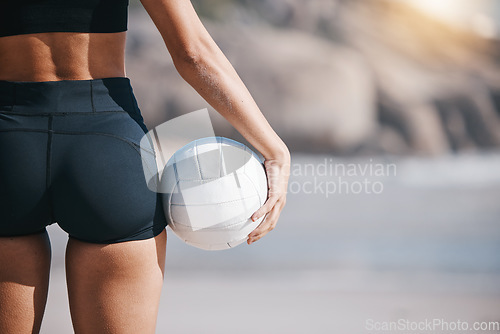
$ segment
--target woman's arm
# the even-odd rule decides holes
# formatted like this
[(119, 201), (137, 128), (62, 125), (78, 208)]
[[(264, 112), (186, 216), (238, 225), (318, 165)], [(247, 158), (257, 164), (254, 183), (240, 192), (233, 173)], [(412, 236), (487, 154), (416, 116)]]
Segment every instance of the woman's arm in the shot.
[(156, 25), (162, 36), (176, 68), (179, 73), (208, 103), (231, 123), (265, 158), (264, 163), (268, 179), (269, 195), (265, 204), (251, 216), (255, 220), (267, 214), (266, 219), (249, 236), (249, 244), (259, 239), (275, 227), (280, 213), (285, 204), (290, 164), (290, 155), (287, 147), (271, 127), (263, 115), (244, 84), (232, 66), (206, 30), (203, 25), (189, 0), (140, 0)]

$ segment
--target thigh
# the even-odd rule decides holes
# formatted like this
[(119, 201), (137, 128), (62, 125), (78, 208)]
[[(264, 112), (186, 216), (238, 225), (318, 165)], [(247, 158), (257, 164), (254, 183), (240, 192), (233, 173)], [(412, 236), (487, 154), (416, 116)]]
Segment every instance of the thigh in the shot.
[(50, 245), (47, 232), (27, 236), (13, 237), (0, 237), (0, 334), (26, 334), (39, 332), (46, 303), (49, 279), (50, 261)]
[(68, 243), (66, 257), (66, 270), (71, 314), (76, 334), (113, 333), (119, 334), (126, 333), (155, 333), (155, 329), (164, 271), (166, 243), (166, 233), (164, 230), (160, 235), (150, 239), (103, 245), (93, 244), (71, 239)]

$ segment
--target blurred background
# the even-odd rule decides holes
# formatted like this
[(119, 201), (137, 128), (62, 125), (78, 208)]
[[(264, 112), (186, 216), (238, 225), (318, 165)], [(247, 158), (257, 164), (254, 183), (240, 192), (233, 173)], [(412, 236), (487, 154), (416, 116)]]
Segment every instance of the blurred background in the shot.
[[(288, 201), (276, 230), (254, 245), (218, 252), (206, 252), (187, 246), (170, 233), (167, 255), (167, 270), (157, 333), (384, 333), (368, 326), (374, 322), (439, 320), (443, 322), (492, 323), (486, 330), (453, 332), (500, 333), (500, 293), (500, 0), (197, 0), (192, 2), (207, 28), (249, 88), (264, 114), (292, 151), (292, 170)], [(138, 1), (131, 1), (127, 51), (127, 70), (147, 125), (151, 128), (177, 116), (209, 106), (177, 73), (158, 32)], [(54, 259), (49, 300), (42, 333), (71, 333), (64, 281), (63, 254), (66, 235), (51, 226)], [(216, 134), (245, 141), (222, 117), (209, 107)], [(449, 333), (441, 327), (430, 330), (392, 330), (393, 333)]]

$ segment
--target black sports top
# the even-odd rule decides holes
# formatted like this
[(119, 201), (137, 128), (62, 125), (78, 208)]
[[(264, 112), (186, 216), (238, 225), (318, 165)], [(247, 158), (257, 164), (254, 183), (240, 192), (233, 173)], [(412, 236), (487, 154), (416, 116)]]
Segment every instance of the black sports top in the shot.
[(0, 0), (0, 37), (35, 33), (54, 32), (109, 33), (127, 31), (128, 0)]

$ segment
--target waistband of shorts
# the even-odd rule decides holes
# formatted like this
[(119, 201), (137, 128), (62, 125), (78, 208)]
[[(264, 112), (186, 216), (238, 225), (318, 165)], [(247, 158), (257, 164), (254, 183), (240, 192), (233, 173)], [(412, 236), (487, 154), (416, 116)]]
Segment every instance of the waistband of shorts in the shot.
[(123, 77), (113, 77), (109, 78), (84, 80), (71, 80), (36, 82), (0, 81), (0, 112), (6, 112), (34, 114), (83, 113), (89, 113), (115, 111), (124, 111), (130, 113), (140, 113), (136, 100), (133, 93), (129, 78)]

